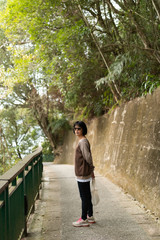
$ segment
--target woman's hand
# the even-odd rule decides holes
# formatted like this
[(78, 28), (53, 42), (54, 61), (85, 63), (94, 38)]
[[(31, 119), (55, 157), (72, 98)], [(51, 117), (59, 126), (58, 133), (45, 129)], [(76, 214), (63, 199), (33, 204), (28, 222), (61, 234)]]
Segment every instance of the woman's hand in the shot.
[(93, 171), (91, 176), (94, 180), (95, 178), (95, 176)]

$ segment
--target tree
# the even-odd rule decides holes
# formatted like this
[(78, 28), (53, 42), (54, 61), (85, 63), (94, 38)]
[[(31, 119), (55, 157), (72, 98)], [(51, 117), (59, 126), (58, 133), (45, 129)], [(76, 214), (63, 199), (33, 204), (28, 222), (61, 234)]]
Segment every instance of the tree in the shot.
[(140, 1), (136, 0), (92, 0), (79, 0), (73, 1), (67, 0), (63, 1), (47, 0), (42, 1), (36, 0), (33, 2), (13, 0), (7, 0), (7, 4), (1, 15), (1, 19), (3, 31), (7, 40), (6, 51), (10, 52), (10, 59), (12, 63), (7, 65), (1, 69), (2, 81), (5, 88), (14, 99), (19, 99), (19, 108), (28, 109), (39, 125), (50, 142), (52, 148), (56, 148), (61, 141), (62, 129), (68, 128), (67, 121), (77, 117), (80, 118), (89, 118), (100, 115), (105, 112), (115, 104), (122, 100), (129, 100), (135, 97), (140, 96), (152, 91), (160, 85), (159, 75), (160, 65), (159, 67), (160, 59), (159, 5), (157, 0)]
[(11, 106), (8, 101), (8, 106), (6, 103), (2, 111), (1, 112), (0, 117), (1, 122), (0, 131), (0, 161), (1, 163), (0, 174), (7, 170), (10, 167), (14, 165), (17, 161), (21, 160), (24, 155), (28, 154), (32, 151), (33, 147), (33, 142), (38, 145), (39, 140), (38, 140), (41, 135), (41, 131), (40, 130), (33, 119), (30, 118), (30, 114), (28, 114), (28, 110), (18, 108)]

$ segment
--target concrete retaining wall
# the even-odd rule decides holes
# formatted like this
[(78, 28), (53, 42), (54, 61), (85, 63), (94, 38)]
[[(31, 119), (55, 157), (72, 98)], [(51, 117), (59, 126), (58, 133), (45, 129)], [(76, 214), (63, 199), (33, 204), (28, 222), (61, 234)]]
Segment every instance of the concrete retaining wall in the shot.
[[(160, 87), (151, 95), (147, 95), (147, 97), (138, 98), (123, 105), (115, 109), (111, 114), (107, 114), (99, 118), (94, 119), (88, 124), (88, 133), (87, 137), (91, 144), (93, 157), (96, 168), (103, 176), (107, 176), (115, 183), (121, 187), (158, 216), (160, 217)], [(75, 135), (71, 132), (66, 133), (61, 162), (64, 163), (74, 164), (74, 151), (77, 143), (76, 142)]]

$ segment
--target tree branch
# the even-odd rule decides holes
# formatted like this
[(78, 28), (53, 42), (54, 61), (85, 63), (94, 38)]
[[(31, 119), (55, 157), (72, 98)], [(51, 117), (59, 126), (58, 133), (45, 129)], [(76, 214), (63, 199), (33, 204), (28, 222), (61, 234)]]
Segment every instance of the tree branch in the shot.
[(108, 4), (114, 13), (118, 14), (119, 15), (124, 16), (124, 13), (116, 9), (113, 4), (112, 4), (110, 0), (106, 0)]
[(99, 0), (96, 0), (96, 6), (98, 14), (97, 17), (98, 17), (98, 21), (103, 28), (106, 28), (106, 26), (102, 17), (101, 12)]
[(159, 19), (160, 21), (160, 3), (156, 0), (152, 0), (152, 3), (154, 8), (157, 13)]
[(91, 13), (92, 16), (96, 18), (97, 16), (97, 14), (95, 12), (88, 8), (84, 7), (83, 9)]

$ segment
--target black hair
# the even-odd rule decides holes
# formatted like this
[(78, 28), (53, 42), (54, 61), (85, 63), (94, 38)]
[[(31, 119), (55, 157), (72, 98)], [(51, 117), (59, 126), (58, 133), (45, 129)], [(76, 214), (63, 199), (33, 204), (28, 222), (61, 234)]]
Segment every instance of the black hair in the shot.
[(76, 121), (74, 124), (73, 129), (74, 135), (75, 133), (75, 126), (80, 126), (78, 127), (82, 128), (82, 133), (84, 137), (87, 133), (87, 128), (86, 124), (82, 121)]

